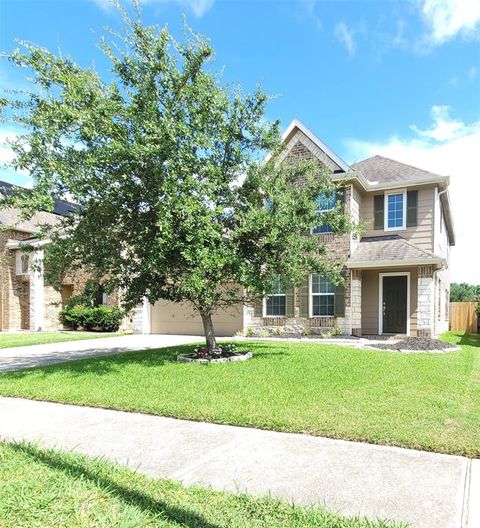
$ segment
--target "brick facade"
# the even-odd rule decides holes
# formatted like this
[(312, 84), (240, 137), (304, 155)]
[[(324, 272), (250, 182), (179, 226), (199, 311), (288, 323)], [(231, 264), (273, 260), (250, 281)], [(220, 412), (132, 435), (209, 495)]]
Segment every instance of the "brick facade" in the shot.
[[(349, 270), (343, 267), (343, 273), (345, 281), (345, 317), (300, 317), (301, 288), (294, 288), (294, 317), (269, 317), (255, 316), (254, 307), (244, 307), (244, 328), (266, 329), (274, 334), (280, 326), (287, 332), (298, 332), (323, 333), (327, 330), (335, 327), (340, 329), (343, 333), (351, 334), (351, 278)], [(323, 152), (309, 144), (309, 139), (299, 133), (292, 141), (283, 158), (283, 163), (295, 164), (300, 162), (315, 161), (319, 167), (319, 171), (334, 169), (329, 159)], [(342, 234), (330, 233), (311, 234), (317, 239), (320, 247), (325, 246), (326, 251), (325, 258), (330, 262), (342, 266), (348, 258), (350, 253), (351, 237), (349, 233)], [(344, 202), (345, 212), (350, 215), (352, 190), (351, 185), (345, 186)]]

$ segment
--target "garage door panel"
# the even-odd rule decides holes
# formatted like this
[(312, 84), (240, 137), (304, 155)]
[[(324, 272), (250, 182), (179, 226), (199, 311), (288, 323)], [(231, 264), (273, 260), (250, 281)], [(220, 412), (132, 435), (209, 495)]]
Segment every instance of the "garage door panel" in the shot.
[[(166, 301), (158, 301), (151, 309), (151, 332), (154, 333), (188, 335), (203, 335), (203, 325), (200, 316), (194, 312), (192, 306), (188, 303), (173, 303)], [(224, 309), (220, 309), (213, 315), (213, 322), (215, 330), (217, 336), (231, 336), (243, 328), (243, 305), (235, 305)]]

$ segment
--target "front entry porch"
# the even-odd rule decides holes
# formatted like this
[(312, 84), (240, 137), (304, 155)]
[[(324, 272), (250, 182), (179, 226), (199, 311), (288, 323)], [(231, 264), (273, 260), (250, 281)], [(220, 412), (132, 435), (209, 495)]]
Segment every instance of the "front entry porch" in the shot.
[(357, 336), (364, 335), (372, 336), (377, 335), (401, 335), (425, 337), (431, 337), (435, 334), (434, 321), (434, 289), (435, 267), (429, 266), (392, 267), (355, 269), (351, 269), (351, 296), (352, 334)]

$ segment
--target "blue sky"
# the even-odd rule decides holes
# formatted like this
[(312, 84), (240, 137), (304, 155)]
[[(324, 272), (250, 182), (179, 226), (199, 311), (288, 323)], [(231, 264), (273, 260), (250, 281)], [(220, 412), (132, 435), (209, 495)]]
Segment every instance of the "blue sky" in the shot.
[[(215, 49), (217, 68), (225, 67), (224, 79), (239, 82), (248, 90), (260, 82), (267, 92), (278, 95), (270, 104), (267, 117), (280, 120), (285, 128), (294, 116), (302, 121), (349, 163), (378, 153), (452, 177), (452, 195), (459, 245), (453, 252), (452, 277), (480, 283), (480, 251), (478, 242), (480, 222), (480, 10), (480, 0), (331, 1), (295, 0), (150, 0), (142, 3), (145, 21), (162, 26), (167, 23), (174, 34), (181, 36), (183, 12), (193, 29), (209, 36)], [(54, 50), (60, 48), (85, 67), (94, 62), (97, 68), (106, 74), (108, 65), (95, 46), (104, 26), (118, 27), (120, 19), (107, 0), (3, 0), (0, 5), (0, 49), (12, 50), (15, 38), (27, 40)], [(1, 88), (21, 87), (26, 81), (4, 62), (0, 64)], [(15, 132), (4, 125), (0, 132), (0, 159), (8, 159), (5, 137)], [(23, 184), (28, 183), (28, 176), (0, 170), (0, 178)], [(464, 218), (465, 207), (473, 207), (476, 227), (472, 229), (472, 217)]]

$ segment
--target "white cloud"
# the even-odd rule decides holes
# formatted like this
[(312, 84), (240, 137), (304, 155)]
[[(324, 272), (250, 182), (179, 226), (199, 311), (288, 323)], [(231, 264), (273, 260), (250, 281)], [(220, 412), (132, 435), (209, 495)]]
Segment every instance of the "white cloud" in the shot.
[[(384, 141), (372, 142), (353, 140), (346, 141), (348, 155), (344, 157), (353, 162), (378, 154), (439, 174), (446, 174), (450, 176), (450, 190), (457, 245), (451, 249), (451, 277), (453, 282), (465, 282), (480, 284), (480, 245), (479, 241), (480, 215), (479, 201), (480, 197), (480, 121), (468, 124), (449, 118), (452, 124), (442, 124), (440, 129), (448, 132), (436, 134), (436, 119), (429, 130), (422, 131), (415, 127), (420, 133), (413, 138), (392, 137)], [(436, 141), (438, 135), (443, 138), (449, 136), (447, 140)], [(443, 113), (442, 121), (446, 119)]]
[(354, 55), (356, 50), (356, 46), (354, 38), (354, 32), (345, 22), (341, 21), (342, 22), (337, 23), (334, 29), (334, 34), (337, 39), (346, 49), (349, 55), (352, 56)]
[(300, 0), (300, 2), (303, 6), (308, 16), (311, 18), (318, 29), (321, 29), (323, 25), (321, 18), (317, 15), (316, 10), (317, 1), (315, 0)]
[(0, 129), (0, 179), (5, 179), (9, 181), (13, 180), (15, 184), (19, 179), (23, 181), (26, 178), (30, 179), (28, 171), (22, 170), (16, 170), (8, 165), (14, 160), (14, 154), (8, 141), (14, 140), (18, 136), (19, 132), (11, 127), (5, 127)]
[(462, 121), (456, 120), (450, 117), (450, 107), (446, 105), (434, 105), (431, 110), (431, 115), (433, 122), (432, 126), (428, 129), (424, 130), (419, 129), (416, 125), (410, 125), (410, 128), (421, 137), (441, 142), (447, 141), (466, 135), (470, 132), (470, 126), (465, 125)]
[(421, 9), (422, 15), (428, 29), (427, 39), (431, 45), (439, 45), (458, 35), (469, 36), (474, 36), (479, 34), (480, 30), (480, 0), (416, 0)]
[(469, 68), (468, 72), (468, 76), (469, 80), (473, 80), (477, 77), (478, 71), (477, 67), (475, 66), (473, 66)]
[[(139, 0), (141, 4), (165, 4), (168, 2), (174, 2), (192, 11), (196, 17), (201, 18), (213, 5), (216, 0)], [(91, 0), (95, 3), (103, 10), (110, 10), (114, 5), (114, 0)]]

